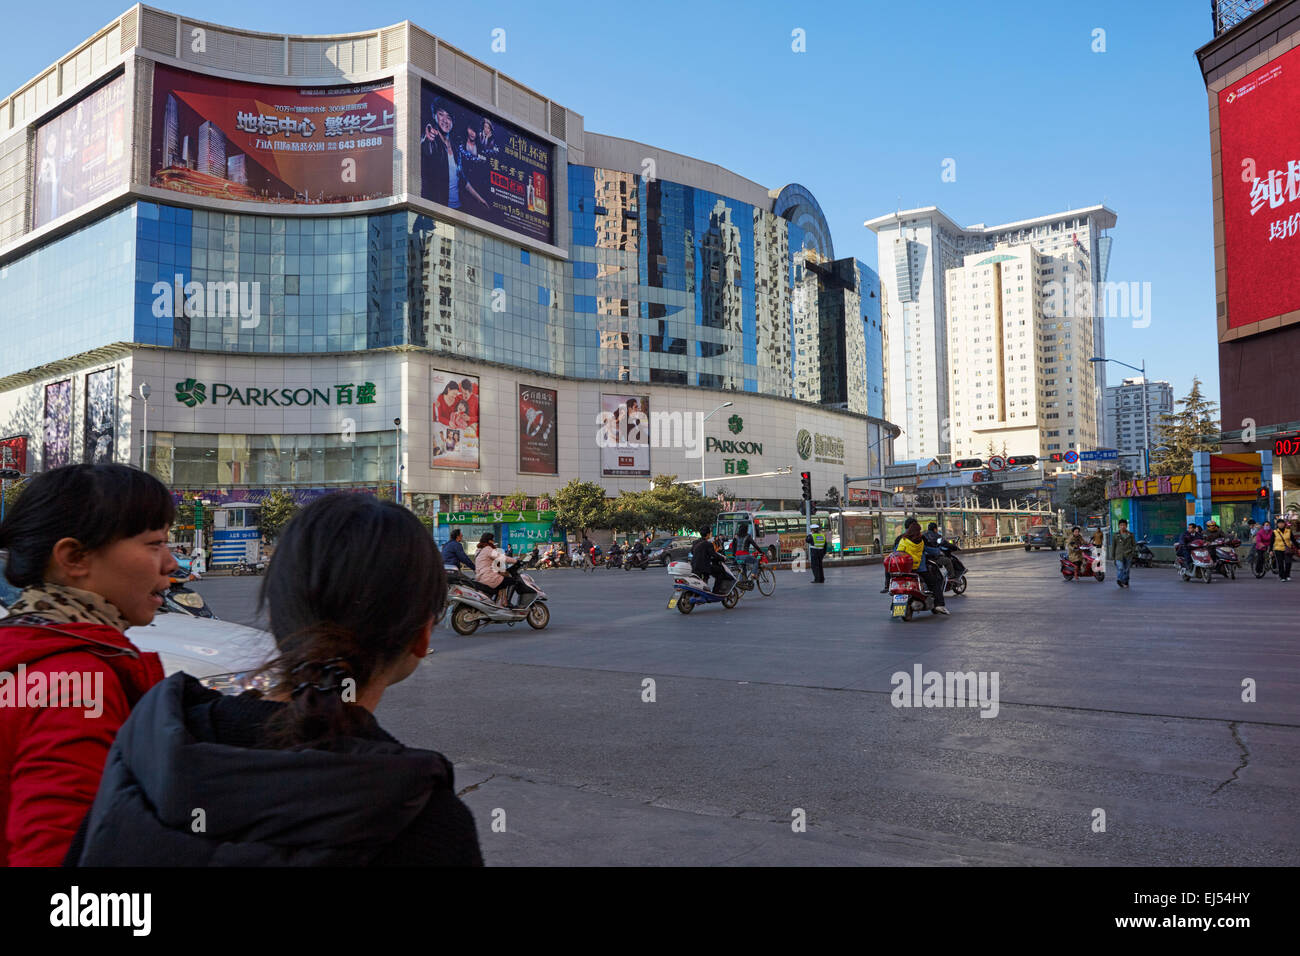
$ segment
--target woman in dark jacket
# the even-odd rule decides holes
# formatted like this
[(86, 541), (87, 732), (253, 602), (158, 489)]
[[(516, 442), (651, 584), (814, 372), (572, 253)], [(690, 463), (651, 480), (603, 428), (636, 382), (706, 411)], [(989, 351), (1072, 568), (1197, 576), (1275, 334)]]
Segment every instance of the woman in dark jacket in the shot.
[(118, 735), (76, 859), (83, 865), (482, 865), (472, 813), (456, 796), (451, 764), (437, 752), (405, 747), (381, 728), (372, 715), (387, 687), (409, 676), (429, 652), (429, 638), (446, 602), (441, 560), (431, 537), (411, 511), (359, 494), (336, 493), (314, 501), (286, 527), (261, 589), (280, 656), (267, 669), (271, 692), (224, 697), (183, 674), (174, 675), (147, 695)]
[(164, 676), (158, 655), (140, 651), (125, 635), (126, 628), (150, 624), (177, 563), (166, 542), (175, 507), (165, 486), (150, 475), (124, 465), (79, 465), (59, 467), (33, 478), (0, 527), (0, 548), (6, 549), (5, 576), (21, 592), (0, 624), (0, 866), (59, 866), (94, 799), (111, 745), (132, 707)]

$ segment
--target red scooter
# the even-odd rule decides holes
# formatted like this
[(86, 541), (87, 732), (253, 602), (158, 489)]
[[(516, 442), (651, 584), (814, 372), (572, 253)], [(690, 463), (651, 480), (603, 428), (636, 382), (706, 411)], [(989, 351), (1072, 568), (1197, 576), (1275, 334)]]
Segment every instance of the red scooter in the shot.
[(1239, 539), (1221, 537), (1209, 543), (1215, 562), (1214, 571), (1228, 578), (1235, 580), (1235, 573), (1240, 564), (1240, 560), (1236, 548), (1241, 543)]
[(1060, 553), (1060, 570), (1065, 581), (1072, 582), (1080, 578), (1093, 577), (1100, 583), (1105, 580), (1104, 554), (1093, 554), (1091, 546), (1083, 546), (1081, 550), (1083, 559), (1080, 566), (1076, 566), (1068, 557), (1068, 553), (1064, 551)]
[[(892, 619), (896, 621), (910, 621), (916, 611), (934, 611), (936, 606), (934, 596), (926, 586), (924, 579), (915, 571), (912, 557), (906, 553), (896, 552), (887, 556), (884, 562), (886, 570), (890, 576), (889, 591), (891, 597)], [(946, 572), (940, 569), (940, 573), (946, 578)]]
[(1193, 579), (1202, 580), (1206, 583), (1212, 583), (1216, 566), (1216, 560), (1210, 548), (1203, 539), (1198, 538), (1189, 542), (1189, 548), (1191, 560), (1179, 557), (1177, 568), (1181, 578), (1185, 582)]

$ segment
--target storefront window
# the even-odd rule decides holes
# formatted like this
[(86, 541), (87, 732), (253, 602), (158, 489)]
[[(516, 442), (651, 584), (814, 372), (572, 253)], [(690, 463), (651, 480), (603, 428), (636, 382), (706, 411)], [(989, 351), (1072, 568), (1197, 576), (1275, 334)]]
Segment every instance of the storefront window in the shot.
[(301, 487), (372, 485), (390, 481), (395, 467), (395, 434), (390, 431), (356, 434), (356, 441), (346, 442), (333, 435), (262, 435), (150, 433), (150, 470), (173, 488), (260, 487), (291, 485)]
[(1151, 546), (1172, 546), (1188, 523), (1187, 504), (1185, 495), (1136, 498), (1132, 499), (1132, 505), (1138, 524), (1143, 536)]

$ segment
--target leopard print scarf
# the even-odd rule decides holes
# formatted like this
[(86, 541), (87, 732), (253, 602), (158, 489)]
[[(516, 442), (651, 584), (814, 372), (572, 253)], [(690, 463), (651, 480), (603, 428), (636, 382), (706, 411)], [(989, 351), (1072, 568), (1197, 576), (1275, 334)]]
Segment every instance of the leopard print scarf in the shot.
[(45, 582), (38, 586), (26, 588), (8, 609), (11, 617), (34, 615), (53, 622), (70, 623), (91, 623), (109, 626), (123, 633), (130, 625), (115, 605), (100, 595), (86, 590)]

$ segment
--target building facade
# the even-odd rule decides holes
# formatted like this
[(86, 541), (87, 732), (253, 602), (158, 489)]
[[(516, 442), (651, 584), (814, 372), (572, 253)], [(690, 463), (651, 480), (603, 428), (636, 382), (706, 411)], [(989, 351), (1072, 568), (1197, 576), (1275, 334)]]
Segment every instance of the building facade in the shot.
[[(966, 268), (967, 257), (1032, 246), (1042, 261), (1035, 266), (1041, 309), (1062, 327), (1054, 332), (1063, 336), (1068, 321), (1073, 344), (1083, 340), (1080, 329), (1087, 325), (1095, 356), (1105, 356), (1104, 329), (1107, 296), (1094, 293), (1105, 282), (1112, 238), (1105, 234), (1116, 222), (1115, 213), (1102, 205), (994, 226), (959, 226), (935, 206), (906, 210), (869, 220), (865, 225), (876, 233), (883, 298), (889, 303), (884, 318), (887, 346), (889, 412), (902, 429), (897, 452), (900, 459), (952, 454), (956, 419), (951, 390), (948, 319), (950, 271)], [(1101, 363), (1089, 366), (1086, 355), (1081, 366), (1072, 358), (1058, 364), (1058, 372), (1077, 386), (1075, 438), (1081, 437), (1083, 403), (1090, 403), (1092, 427), (1101, 420), (1104, 379)], [(1061, 445), (1071, 447), (1068, 434), (1061, 434)], [(1052, 344), (1035, 342), (1036, 349)]]
[[(137, 5), (0, 105), (0, 283), (12, 343), (0, 357), (0, 443), (21, 449), (29, 472), (72, 461), (141, 461), (175, 488), (223, 500), (254, 500), (276, 486), (306, 497), (332, 488), (401, 489), (407, 503), (427, 513), (522, 493), (537, 498), (575, 477), (600, 482), (609, 493), (645, 488), (652, 473), (707, 477), (748, 499), (794, 498), (799, 476), (748, 477), (765, 471), (813, 469), (818, 488), (891, 460), (893, 428), (883, 416), (880, 329), (862, 309), (863, 270), (836, 258), (825, 219), (810, 192), (795, 184), (771, 190), (708, 162), (585, 130), (581, 115), (518, 84), (412, 24), (332, 37), (248, 33)], [(604, 430), (611, 422), (625, 425), (613, 449)], [(698, 421), (729, 400), (728, 415)]]
[[(1160, 445), (1162, 415), (1173, 415), (1174, 407), (1172, 387), (1168, 381), (1144, 381), (1139, 377), (1124, 378), (1121, 385), (1108, 387), (1105, 392), (1104, 439), (1106, 447), (1118, 451), (1121, 464), (1136, 472), (1142, 467), (1142, 449), (1148, 445), (1152, 451)], [(1146, 415), (1145, 432), (1143, 417), (1143, 392), (1145, 388)]]
[(1270, 470), (1275, 506), (1300, 513), (1300, 400), (1291, 373), (1300, 345), (1300, 140), (1300, 126), (1293, 121), (1300, 82), (1300, 0), (1216, 4), (1215, 37), (1197, 51), (1207, 91), (1216, 275), (1216, 314), (1219, 351), (1221, 427), (1224, 453), (1256, 452), (1277, 458)]

